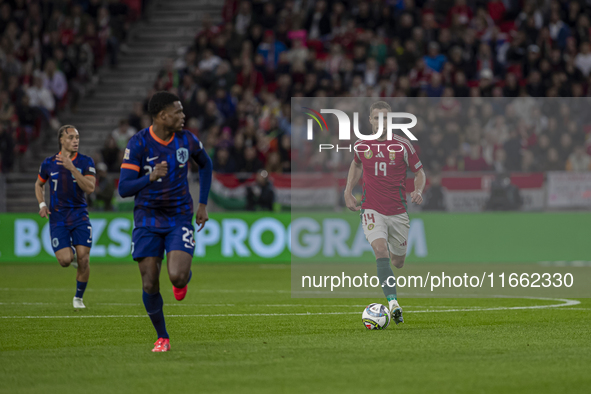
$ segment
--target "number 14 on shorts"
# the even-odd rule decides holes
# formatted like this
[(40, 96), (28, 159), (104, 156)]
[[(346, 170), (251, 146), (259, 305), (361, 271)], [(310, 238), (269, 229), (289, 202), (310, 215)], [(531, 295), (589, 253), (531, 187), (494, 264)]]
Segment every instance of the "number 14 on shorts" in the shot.
[(364, 225), (366, 225), (370, 222), (375, 224), (375, 218), (373, 213), (364, 213), (362, 216), (362, 220)]

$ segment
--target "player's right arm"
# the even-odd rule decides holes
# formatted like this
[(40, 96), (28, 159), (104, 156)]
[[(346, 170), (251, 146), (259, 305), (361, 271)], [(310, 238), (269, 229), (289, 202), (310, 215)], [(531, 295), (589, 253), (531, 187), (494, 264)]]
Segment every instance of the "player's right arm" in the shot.
[(359, 211), (361, 208), (357, 200), (352, 193), (353, 189), (358, 183), (362, 175), (363, 171), (362, 164), (357, 155), (356, 154), (354, 159), (351, 164), (348, 174), (347, 178), (347, 182), (344, 194), (345, 202), (347, 207), (352, 211)]
[(164, 162), (156, 164), (154, 170), (144, 176), (140, 176), (141, 155), (142, 147), (134, 137), (129, 142), (124, 155), (124, 159), (121, 168), (118, 190), (121, 197), (128, 197), (133, 196), (153, 182), (165, 176), (168, 170), (168, 164)]
[(37, 200), (39, 204), (39, 215), (43, 218), (49, 217), (50, 212), (45, 201), (45, 191), (44, 186), (48, 178), (46, 166), (46, 162), (44, 161), (40, 168), (39, 172), (38, 177), (35, 183), (35, 193)]

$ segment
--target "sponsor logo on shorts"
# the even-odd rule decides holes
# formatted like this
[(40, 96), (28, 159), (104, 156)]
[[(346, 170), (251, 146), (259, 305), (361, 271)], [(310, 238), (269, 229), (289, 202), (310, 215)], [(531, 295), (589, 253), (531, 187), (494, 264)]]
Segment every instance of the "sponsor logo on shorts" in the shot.
[(371, 222), (368, 226), (368, 230), (374, 230), (372, 229), (376, 226), (372, 223)]
[(402, 247), (403, 246), (407, 246), (407, 241), (405, 241), (399, 245)]
[(364, 153), (364, 157), (367, 159), (371, 159), (373, 155), (373, 152), (370, 150), (369, 150)]
[(52, 244), (54, 248), (58, 246), (59, 245), (59, 241), (58, 238), (53, 238), (52, 240)]

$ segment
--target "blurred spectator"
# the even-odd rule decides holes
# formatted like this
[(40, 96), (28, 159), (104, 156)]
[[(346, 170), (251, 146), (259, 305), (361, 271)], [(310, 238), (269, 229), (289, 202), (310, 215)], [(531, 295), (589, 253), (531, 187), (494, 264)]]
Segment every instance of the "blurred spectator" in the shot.
[(107, 172), (107, 165), (104, 163), (98, 163), (96, 168), (97, 172), (96, 187), (94, 193), (95, 200), (102, 202), (105, 211), (113, 211), (112, 202), (114, 194), (115, 188), (115, 183), (111, 176)]
[(266, 170), (257, 171), (255, 182), (252, 186), (247, 187), (246, 208), (248, 211), (262, 210), (273, 211), (273, 204), (275, 200), (275, 193), (271, 183), (268, 179), (268, 173)]
[(128, 118), (128, 122), (130, 126), (131, 127), (138, 131), (142, 129), (143, 129), (142, 124), (143, 109), (142, 104), (141, 102), (134, 102), (132, 111), (129, 115)]
[(511, 128), (509, 139), (505, 142), (503, 147), (506, 154), (506, 169), (509, 171), (514, 171), (518, 170), (521, 164), (521, 140), (516, 130)]
[(586, 152), (583, 146), (576, 146), (573, 153), (569, 155), (566, 165), (566, 171), (591, 171), (591, 158)]
[(327, 3), (323, 0), (318, 0), (314, 5), (314, 9), (310, 11), (307, 17), (305, 24), (305, 28), (308, 33), (309, 39), (317, 39), (324, 36), (330, 34), (331, 30), (331, 25), (329, 17), (327, 13)]
[(116, 139), (112, 135), (106, 138), (104, 146), (101, 150), (101, 154), (103, 161), (106, 165), (108, 172), (119, 172), (120, 168), (120, 153), (121, 151), (117, 145)]
[(114, 139), (118, 148), (121, 150), (125, 149), (130, 138), (135, 134), (137, 130), (130, 126), (127, 119), (121, 119), (117, 128), (112, 131), (111, 135)]
[(255, 146), (250, 146), (244, 149), (244, 156), (241, 163), (239, 171), (242, 172), (248, 172), (253, 173), (257, 172), (263, 168), (263, 164), (258, 158), (257, 152)]
[(37, 108), (42, 112), (47, 120), (51, 119), (51, 114), (55, 108), (55, 100), (53, 95), (51, 91), (45, 87), (43, 81), (42, 77), (39, 72), (36, 72), (33, 79), (33, 85), (27, 88), (26, 93), (29, 98), (29, 103), (32, 107)]
[(439, 53), (439, 44), (436, 42), (430, 42), (428, 49), (428, 54), (424, 58), (425, 63), (427, 67), (428, 67), (433, 71), (439, 73), (442, 71), (444, 65), (447, 60), (446, 56)]
[(424, 194), (425, 203), (421, 206), (423, 211), (446, 211), (445, 196), (444, 189), (441, 184), (441, 177), (439, 173), (434, 173), (429, 177), (430, 183)]
[(540, 167), (537, 162), (536, 163), (535, 157), (533, 152), (529, 150), (523, 150), (522, 155), (522, 159), (520, 171), (523, 172), (536, 172), (540, 171)]
[(202, 60), (199, 62), (198, 67), (202, 72), (213, 72), (221, 62), (220, 57), (214, 55), (211, 49), (205, 49), (204, 51)]
[(574, 60), (576, 68), (580, 70), (584, 77), (588, 77), (591, 70), (591, 44), (588, 42), (582, 42), (580, 53), (577, 54)]
[(489, 167), (485, 160), (482, 157), (481, 152), (481, 148), (478, 144), (474, 144), (470, 146), (470, 152), (468, 156), (464, 157), (464, 171), (488, 171)]
[(11, 134), (7, 128), (4, 124), (0, 123), (0, 172), (5, 173), (9, 172), (12, 169), (14, 161), (14, 150), (15, 148), (13, 139)]
[(524, 203), (518, 188), (512, 184), (509, 175), (504, 173), (498, 175), (491, 185), (491, 189), (489, 198), (486, 203), (485, 209), (495, 211), (500, 210), (504, 211), (511, 210), (519, 210)]
[(56, 64), (53, 59), (49, 59), (46, 63), (43, 78), (44, 87), (52, 92), (55, 98), (56, 102), (60, 102), (65, 96), (67, 92), (68, 88), (68, 84), (64, 73), (56, 68)]
[(275, 33), (271, 30), (266, 30), (263, 37), (263, 41), (259, 45), (257, 49), (257, 54), (262, 55), (265, 61), (266, 67), (271, 69), (275, 69), (279, 60), (279, 57), (281, 53), (287, 50), (286, 46), (281, 42), (275, 39)]
[(213, 170), (220, 173), (232, 173), (238, 171), (235, 160), (230, 154), (228, 149), (224, 148), (216, 149), (216, 153), (213, 162)]
[[(117, 66), (121, 42), (125, 39), (126, 34), (125, 17), (127, 13), (126, 6), (118, 1), (111, 2), (110, 8), (104, 7), (99, 8), (97, 17), (98, 33), (99, 38), (103, 47), (105, 47), (110, 55), (110, 65), (113, 67)], [(113, 15), (109, 8), (116, 13)]]
[(544, 165), (542, 168), (543, 171), (565, 171), (565, 166), (564, 162), (561, 162), (559, 154), (556, 148), (552, 147), (547, 150), (547, 157)]

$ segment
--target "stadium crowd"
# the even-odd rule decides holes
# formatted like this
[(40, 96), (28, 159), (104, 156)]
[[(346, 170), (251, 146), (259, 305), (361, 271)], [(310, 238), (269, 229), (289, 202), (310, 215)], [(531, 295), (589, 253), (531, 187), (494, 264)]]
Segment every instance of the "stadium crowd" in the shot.
[[(109, 171), (117, 172), (118, 166), (112, 159), (120, 156), (129, 135), (151, 123), (146, 111), (148, 99), (155, 91), (169, 90), (181, 98), (187, 117), (186, 127), (199, 136), (213, 158), (215, 171), (222, 173), (249, 172), (265, 169), (269, 172), (290, 172), (292, 153), (290, 97), (426, 97), (434, 99), (454, 97), (524, 99), (542, 97), (585, 97), (591, 95), (591, 8), (585, 2), (528, 0), (480, 1), (455, 0), (341, 1), (248, 1), (226, 0), (222, 12), (223, 23), (215, 25), (206, 14), (203, 18), (204, 28), (196, 35), (194, 43), (180, 58), (166, 61), (144, 103), (136, 103), (128, 119), (123, 119), (106, 141), (102, 153)], [(428, 170), (480, 171), (505, 169), (510, 171), (591, 170), (588, 124), (585, 117), (569, 120), (566, 134), (559, 115), (547, 114), (543, 126), (501, 117), (498, 108), (473, 104), (469, 113), (487, 121), (476, 127), (456, 122), (441, 124), (421, 138), (417, 146)], [(302, 158), (298, 147), (299, 160), (318, 170), (345, 170), (348, 163), (334, 162), (329, 156)], [(459, 99), (444, 101), (468, 112), (467, 102)], [(497, 131), (494, 121), (502, 123), (507, 132)]]
[(92, 90), (97, 82), (96, 72), (104, 63), (116, 68), (121, 43), (124, 41), (131, 22), (141, 14), (142, 1), (133, 0), (40, 1), (31, 0), (1, 0), (0, 5), (0, 172), (9, 172), (16, 166), (18, 171), (23, 168), (22, 159), (32, 141), (40, 137), (47, 138), (54, 137), (54, 133), (48, 131), (59, 129), (60, 125), (57, 115), (63, 110), (75, 110), (78, 100)]
[[(215, 25), (205, 16), (205, 25), (183, 57), (166, 62), (151, 91), (168, 90), (181, 96), (188, 120), (187, 126), (203, 140), (214, 160), (215, 170), (219, 172), (254, 172), (264, 167), (268, 172), (289, 172), (291, 153), (290, 97), (508, 97), (578, 97), (587, 95), (591, 68), (590, 21), (591, 9), (578, 1), (436, 1), (295, 1), (275, 2), (227, 0), (223, 10), (223, 23)], [(471, 114), (486, 120), (478, 129), (456, 123), (441, 125), (420, 139), (418, 146), (428, 169), (475, 171), (507, 169), (517, 171), (562, 170), (588, 170), (591, 160), (583, 145), (587, 139), (584, 119), (568, 122), (568, 137), (556, 132), (558, 117), (546, 116), (548, 126), (535, 127), (527, 122), (515, 123), (498, 115), (490, 105), (471, 108)], [(311, 165), (317, 169), (344, 169), (349, 163), (331, 163), (329, 155), (324, 155)], [(150, 122), (137, 105), (128, 122), (138, 128)], [(450, 100), (457, 105), (466, 101)]]

